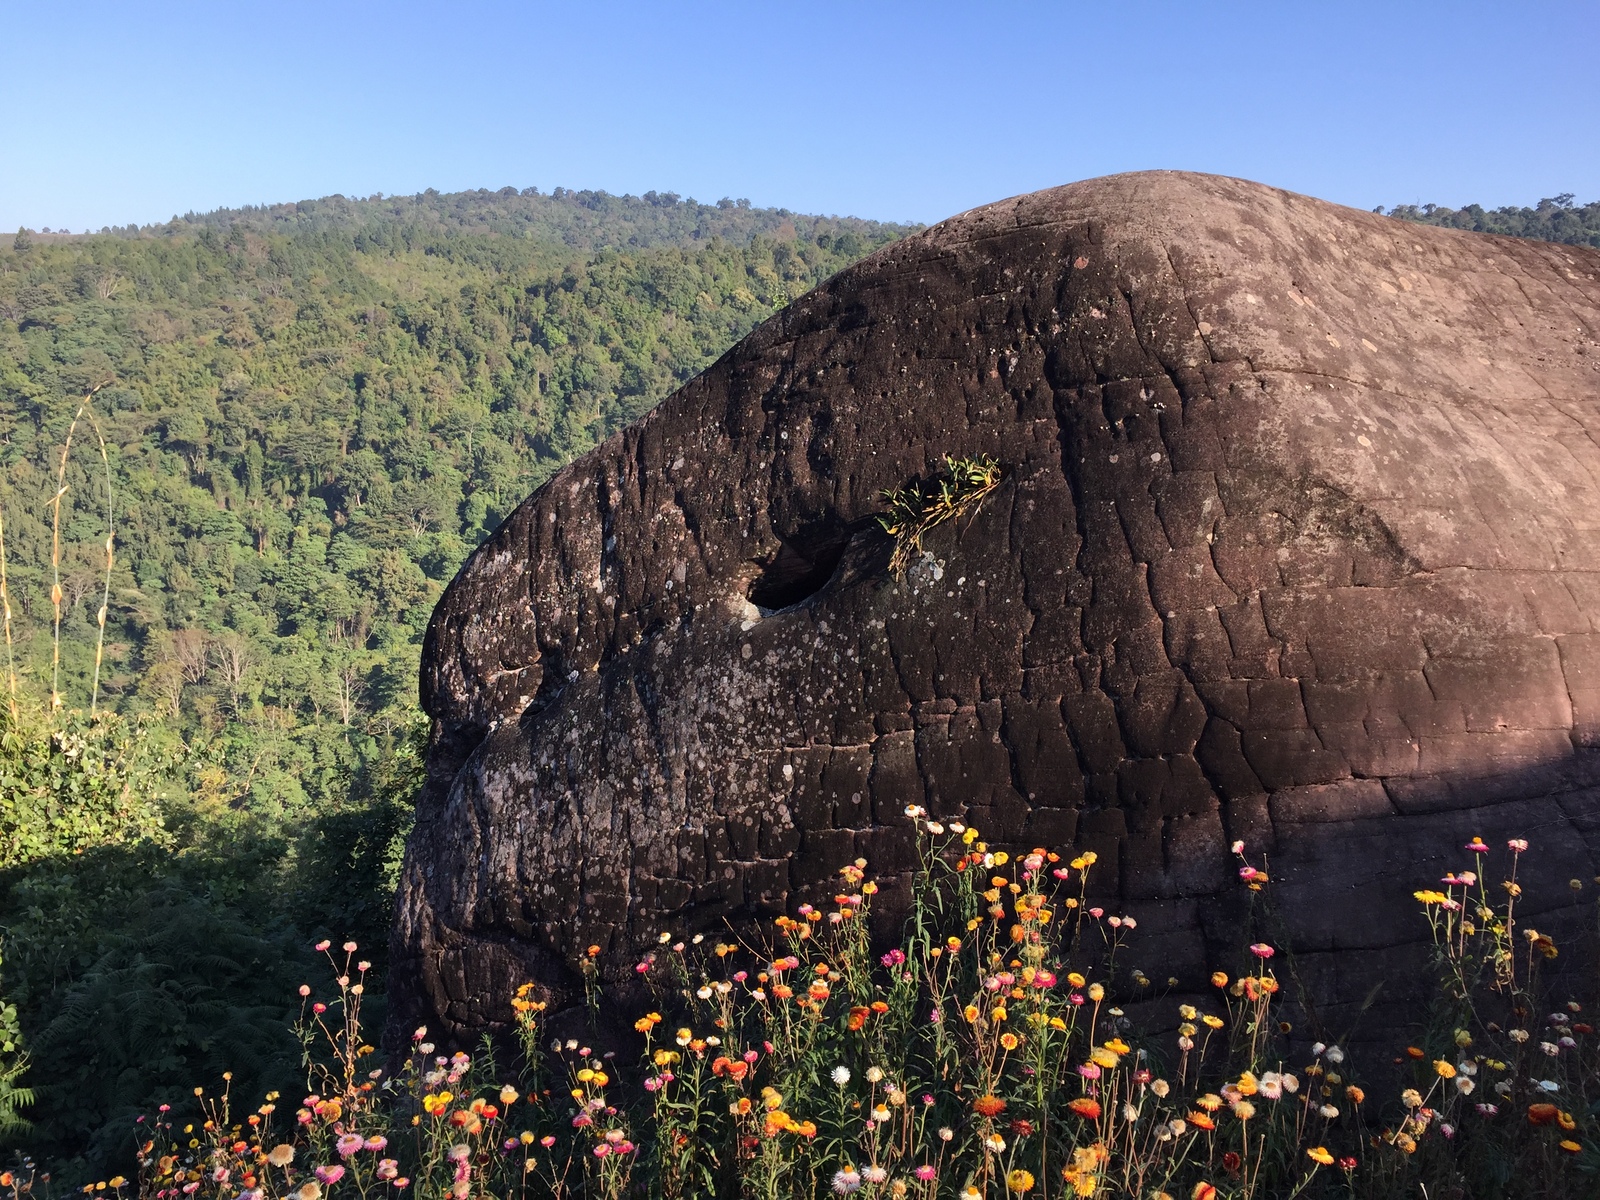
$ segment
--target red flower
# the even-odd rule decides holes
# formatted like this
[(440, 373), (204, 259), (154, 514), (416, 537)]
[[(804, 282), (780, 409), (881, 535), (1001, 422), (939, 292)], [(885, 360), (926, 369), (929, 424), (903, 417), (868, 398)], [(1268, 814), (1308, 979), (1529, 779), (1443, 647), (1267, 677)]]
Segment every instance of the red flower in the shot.
[(1223, 1167), (1231, 1174), (1237, 1174), (1241, 1166), (1242, 1161), (1240, 1156), (1237, 1152), (1231, 1151), (1226, 1151), (1223, 1156)]

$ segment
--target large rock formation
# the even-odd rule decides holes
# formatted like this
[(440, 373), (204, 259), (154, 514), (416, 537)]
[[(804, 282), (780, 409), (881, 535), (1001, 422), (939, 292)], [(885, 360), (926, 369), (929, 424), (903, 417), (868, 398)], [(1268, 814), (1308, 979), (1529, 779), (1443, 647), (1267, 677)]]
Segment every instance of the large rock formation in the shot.
[[(462, 1034), (504, 1018), (511, 988), (526, 977), (570, 997), (583, 948), (595, 942), (620, 975), (660, 930), (712, 930), (790, 905), (858, 855), (891, 880), (908, 865), (908, 802), (976, 823), (994, 843), (1097, 849), (1101, 880), (1141, 919), (1146, 969), (1199, 984), (1234, 937), (1232, 839), (1269, 851), (1303, 972), (1335, 1013), (1414, 952), (1421, 928), (1408, 894), (1456, 864), (1467, 836), (1532, 838), (1527, 914), (1542, 925), (1573, 909), (1567, 879), (1593, 877), (1600, 833), (1600, 502), (1600, 252), (1415, 226), (1229, 178), (1150, 172), (1095, 180), (985, 206), (886, 249), (782, 311), (664, 405), (541, 487), (467, 563), (433, 616), (423, 667), (422, 698), (434, 721), (428, 781), (407, 855), (394, 948), (395, 1016)], [(945, 455), (991, 454), (1005, 467), (1004, 484), (969, 518), (930, 535), (927, 556), (899, 583), (886, 574), (880, 491), (929, 474)]]

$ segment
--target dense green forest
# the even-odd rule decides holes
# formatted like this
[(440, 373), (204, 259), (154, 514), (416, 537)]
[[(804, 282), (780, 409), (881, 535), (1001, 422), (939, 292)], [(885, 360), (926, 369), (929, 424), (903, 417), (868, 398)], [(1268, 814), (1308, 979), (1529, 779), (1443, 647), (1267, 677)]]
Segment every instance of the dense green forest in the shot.
[[(1560, 243), (1600, 247), (1600, 200), (1577, 207), (1573, 193), (1565, 193), (1555, 197), (1542, 199), (1533, 208), (1509, 206), (1491, 210), (1472, 203), (1458, 210), (1431, 204), (1397, 206), (1388, 210), (1386, 215), (1419, 223), (1486, 233), (1530, 238)], [(1375, 212), (1386, 213), (1381, 206)]]
[[(299, 1051), (284, 1026), (317, 936), (354, 937), (381, 968), (393, 881), (419, 765), (415, 681), (421, 637), (435, 600), (466, 554), (552, 472), (658, 402), (777, 309), (905, 228), (673, 197), (503, 190), (230, 210), (76, 237), (22, 231), (0, 251), (0, 506), (20, 703), (0, 745), (0, 933), (9, 1016), (0, 1008), (0, 1128), (7, 1120), (6, 1045), (25, 1045), (36, 1099), (12, 1139), (72, 1169), (104, 1171), (128, 1145), (135, 1108), (232, 1068), (244, 1089), (291, 1082)], [(52, 717), (52, 508), (62, 447), (85, 392), (101, 387), (74, 433), (60, 511), (61, 713)], [(104, 576), (107, 500), (100, 437), (110, 469), (115, 544), (96, 717), (90, 707)]]
[[(316, 937), (355, 938), (381, 971), (395, 872), (421, 765), (415, 682), (421, 636), (435, 599), (469, 550), (550, 473), (662, 399), (779, 307), (908, 227), (648, 194), (512, 190), (327, 200), (202, 214), (82, 236), (23, 231), (0, 247), (0, 499), (10, 640), (0, 655), (0, 1134), (74, 1180), (107, 1176), (129, 1152), (135, 1113), (232, 1069), (239, 1094), (294, 1085), (300, 1049), (285, 1028)], [(1398, 207), (1390, 215), (1434, 224), (1600, 245), (1600, 206), (1558, 197), (1530, 209)], [(99, 387), (74, 433), (60, 506), (61, 711), (53, 712), (53, 508), (62, 448), (85, 393)], [(104, 574), (107, 502), (102, 437), (115, 538), (96, 714), (90, 713)]]

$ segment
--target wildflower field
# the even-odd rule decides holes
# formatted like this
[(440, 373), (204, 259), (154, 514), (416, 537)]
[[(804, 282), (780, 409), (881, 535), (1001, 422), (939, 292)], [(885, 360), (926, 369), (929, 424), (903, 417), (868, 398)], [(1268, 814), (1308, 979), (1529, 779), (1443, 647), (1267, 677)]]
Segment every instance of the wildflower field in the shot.
[[(371, 969), (354, 943), (319, 945), (335, 971), (331, 991), (301, 987), (307, 1095), (233, 1096), (227, 1076), (195, 1088), (193, 1100), (143, 1115), (129, 1128), (129, 1173), (88, 1185), (85, 1194), (145, 1200), (535, 1197), (1093, 1197), (1171, 1198), (1584, 1196), (1597, 1192), (1597, 1050), (1585, 1007), (1574, 997), (1544, 995), (1541, 974), (1560, 951), (1547, 936), (1518, 922), (1516, 871), (1527, 843), (1464, 845), (1460, 869), (1417, 893), (1419, 927), (1433, 930), (1434, 1005), (1415, 1030), (1399, 1031), (1382, 1093), (1363, 1085), (1339, 1044), (1317, 1042), (1289, 1052), (1296, 1001), (1275, 971), (1291, 952), (1260, 941), (1240, 948), (1238, 971), (1214, 975), (1204, 1004), (1163, 997), (1164, 985), (1118, 965), (1138, 936), (1138, 920), (1091, 905), (1092, 852), (1067, 860), (1042, 848), (1016, 857), (988, 848), (977, 831), (912, 810), (922, 856), (901, 944), (873, 947), (867, 919), (877, 890), (863, 861), (842, 866), (833, 900), (778, 919), (768, 946), (661, 935), (660, 951), (635, 967), (656, 1001), (625, 1046), (551, 1038), (531, 983), (512, 997), (516, 1040), (448, 1054), (417, 1028), (405, 1061), (386, 1067), (361, 1026)], [(1236, 843), (1240, 879), (1258, 916), (1271, 905), (1271, 874)], [(25, 1162), (0, 1178), (13, 1197), (50, 1188)], [(1120, 1005), (1132, 1001), (1166, 1018), (1139, 1029)], [(593, 973), (588, 995), (592, 1021), (604, 1001)]]

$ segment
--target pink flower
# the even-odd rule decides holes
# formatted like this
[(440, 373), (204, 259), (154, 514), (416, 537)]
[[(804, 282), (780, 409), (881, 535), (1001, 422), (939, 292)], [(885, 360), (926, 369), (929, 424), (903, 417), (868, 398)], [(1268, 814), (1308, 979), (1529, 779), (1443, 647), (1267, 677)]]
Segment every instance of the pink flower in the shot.
[(1058, 879), (1065, 880), (1069, 877), (1070, 872), (1067, 868), (1059, 867), (1052, 870), (1052, 875)]
[(314, 949), (319, 952), (325, 952), (330, 948), (331, 944), (330, 940), (324, 939), (316, 944)]
[(298, 988), (299, 994), (303, 997), (308, 997), (311, 993), (310, 985), (303, 984)]
[(338, 1138), (335, 1148), (342, 1158), (347, 1158), (363, 1149), (365, 1142), (361, 1135), (353, 1133), (347, 1133)]
[(343, 944), (342, 948), (345, 953), (353, 953), (358, 949), (357, 944), (353, 941), (347, 941)]
[(1275, 953), (1274, 948), (1266, 943), (1257, 943), (1251, 945), (1249, 948), (1252, 954), (1263, 960), (1271, 958)]
[(648, 961), (639, 962), (635, 967), (635, 971), (640, 974), (648, 973), (651, 965)]
[(1524, 839), (1510, 839), (1507, 844), (1510, 849), (1515, 853), (1521, 853), (1528, 849), (1529, 843)]
[(1036, 972), (1032, 982), (1034, 987), (1040, 989), (1046, 989), (1055, 986), (1057, 978), (1053, 973), (1044, 970), (1040, 970)]
[(329, 1186), (335, 1183), (345, 1175), (345, 1168), (337, 1164), (324, 1166), (318, 1166), (315, 1170), (316, 1175), (323, 1185)]
[(1098, 919), (1103, 916), (1104, 910), (1098, 907), (1093, 907), (1088, 910), (1089, 915), (1094, 918)]
[(382, 1136), (373, 1136), (366, 1139), (364, 1146), (367, 1151), (378, 1152), (384, 1150), (387, 1145), (387, 1139)]
[(925, 1182), (934, 1180), (937, 1174), (936, 1169), (931, 1165), (925, 1164), (916, 1168), (914, 1172), (915, 1177), (920, 1180)]
[(759, 1054), (754, 1050), (749, 1050), (744, 1053), (743, 1058), (745, 1062), (753, 1065), (759, 1060)]
[(895, 948), (882, 956), (880, 961), (884, 967), (893, 967), (901, 965), (906, 961), (906, 957), (902, 950)]
[(318, 1002), (312, 1006), (314, 1013), (319, 1014), (325, 1013), (327, 1009), (326, 1005), (320, 1002)]
[(376, 1171), (377, 1178), (384, 1180), (392, 1180), (398, 1177), (398, 1164), (396, 1160), (386, 1158), (379, 1161)]
[(595, 1146), (593, 1150), (594, 1157), (602, 1159), (606, 1157), (612, 1152), (612, 1148), (604, 1143)]
[(540, 1145), (547, 1149), (548, 1149), (554, 1146), (556, 1141), (555, 1137), (551, 1135), (547, 1135), (540, 1140)]
[(1101, 1069), (1096, 1063), (1086, 1063), (1077, 1068), (1078, 1072), (1083, 1078), (1093, 1080), (1100, 1078), (1101, 1074)]

